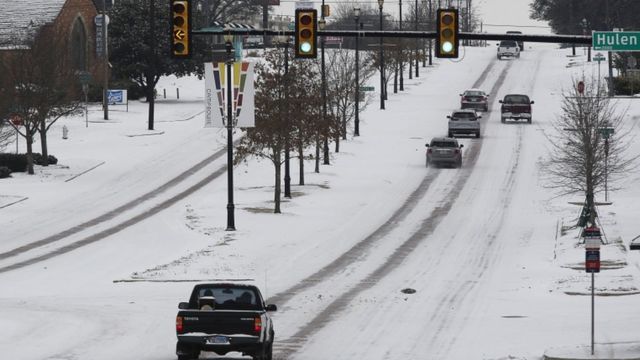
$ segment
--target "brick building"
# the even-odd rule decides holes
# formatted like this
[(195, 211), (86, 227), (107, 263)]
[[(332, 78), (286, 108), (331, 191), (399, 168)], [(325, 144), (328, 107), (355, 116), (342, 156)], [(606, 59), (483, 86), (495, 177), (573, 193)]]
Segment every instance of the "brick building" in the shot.
[(101, 79), (101, 70), (102, 60), (96, 56), (96, 26), (94, 20), (97, 14), (96, 5), (93, 0), (31, 0), (27, 1), (3, 1), (3, 10), (0, 14), (0, 56), (15, 51), (23, 51), (28, 50), (30, 42), (29, 37), (35, 34), (35, 42), (45, 32), (53, 34), (64, 43), (69, 52), (68, 57), (72, 68), (79, 71), (90, 71), (96, 80)]

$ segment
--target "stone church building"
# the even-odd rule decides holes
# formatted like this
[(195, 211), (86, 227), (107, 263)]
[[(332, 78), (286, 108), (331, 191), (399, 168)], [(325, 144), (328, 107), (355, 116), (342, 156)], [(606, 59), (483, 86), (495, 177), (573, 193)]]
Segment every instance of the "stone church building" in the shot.
[(39, 34), (43, 32), (51, 32), (67, 46), (70, 65), (77, 71), (89, 71), (95, 80), (101, 79), (103, 74), (101, 70), (104, 60), (97, 56), (96, 48), (97, 44), (95, 19), (98, 14), (97, 10), (102, 8), (103, 0), (21, 0), (17, 1), (2, 1), (3, 10), (0, 14), (0, 54), (15, 51), (24, 51), (28, 49), (28, 36), (35, 34)]

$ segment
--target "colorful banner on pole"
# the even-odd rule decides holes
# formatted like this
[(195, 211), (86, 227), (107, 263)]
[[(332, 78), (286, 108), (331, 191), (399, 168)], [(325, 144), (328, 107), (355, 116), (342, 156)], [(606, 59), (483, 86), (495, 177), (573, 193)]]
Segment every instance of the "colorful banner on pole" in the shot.
[[(233, 126), (242, 127), (255, 127), (255, 107), (254, 98), (255, 94), (254, 83), (254, 63), (243, 61), (233, 62), (231, 77), (232, 83), (232, 88)], [(227, 68), (225, 63), (221, 62), (219, 63), (205, 63), (205, 127), (226, 127), (228, 119), (227, 110), (227, 91), (226, 87), (227, 81)]]

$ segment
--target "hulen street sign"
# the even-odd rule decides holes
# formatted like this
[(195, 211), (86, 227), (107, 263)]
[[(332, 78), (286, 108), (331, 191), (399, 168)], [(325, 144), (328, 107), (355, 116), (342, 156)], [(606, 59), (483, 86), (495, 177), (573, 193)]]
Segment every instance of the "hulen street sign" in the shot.
[(592, 45), (594, 50), (599, 51), (640, 51), (640, 32), (618, 31), (592, 31)]

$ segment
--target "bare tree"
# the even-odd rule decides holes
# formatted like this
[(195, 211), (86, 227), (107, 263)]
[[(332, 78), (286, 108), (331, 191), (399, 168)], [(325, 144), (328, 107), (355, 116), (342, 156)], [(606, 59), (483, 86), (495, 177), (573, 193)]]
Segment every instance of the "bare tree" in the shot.
[(14, 137), (14, 133), (15, 133), (13, 129), (8, 123), (8, 121), (1, 119), (0, 120), (0, 152), (4, 151), (5, 148), (13, 141)]
[[(347, 139), (347, 126), (355, 116), (355, 76), (356, 70), (355, 53), (353, 50), (341, 48), (342, 49), (332, 49), (328, 54), (327, 79), (329, 110), (333, 116), (337, 119), (336, 131), (334, 132), (336, 144), (336, 152), (339, 152), (339, 141), (340, 135), (344, 141)], [(360, 61), (360, 66), (358, 75), (358, 87), (364, 86), (375, 73), (376, 69), (370, 65), (372, 63), (363, 55), (364, 61)], [(361, 112), (366, 106), (365, 102), (360, 108)]]
[(560, 195), (579, 193), (586, 194), (585, 206), (590, 224), (595, 224), (596, 212), (594, 195), (603, 191), (608, 184), (615, 183), (623, 174), (631, 169), (638, 156), (625, 157), (629, 144), (626, 140), (630, 132), (622, 127), (622, 121), (627, 111), (619, 111), (615, 103), (610, 98), (603, 96), (605, 87), (592, 77), (583, 82), (584, 86), (583, 94), (579, 92), (579, 80), (574, 79), (572, 88), (564, 91), (560, 115), (554, 122), (555, 134), (550, 137), (551, 149), (550, 156), (544, 167), (549, 178), (548, 186), (559, 190)]
[(255, 98), (256, 122), (255, 127), (247, 129), (246, 136), (242, 138), (236, 152), (236, 162), (251, 156), (271, 161), (274, 167), (274, 213), (282, 213), (280, 208), (282, 175), (282, 165), (284, 161), (285, 139), (289, 136), (291, 143), (300, 154), (304, 147), (314, 142), (314, 137), (319, 131), (314, 130), (313, 126), (322, 126), (322, 122), (317, 121), (321, 111), (321, 99), (316, 95), (319, 88), (318, 75), (313, 68), (302, 62), (292, 62), (289, 66), (287, 76), (284, 72), (284, 57), (282, 51), (274, 50), (266, 53), (264, 62), (256, 65), (256, 91)]
[(44, 165), (48, 165), (47, 132), (58, 119), (75, 113), (81, 110), (79, 84), (74, 72), (69, 65), (69, 52), (64, 39), (45, 28), (24, 42), (16, 40), (14, 50), (0, 58), (0, 71), (3, 75), (3, 84), (0, 88), (0, 96), (12, 100), (8, 111), (10, 117), (16, 118), (22, 122), (24, 128), (16, 128), (20, 135), (24, 137), (27, 145), (28, 173), (34, 175), (33, 164), (33, 150), (32, 146), (35, 134), (40, 133), (41, 147)]

